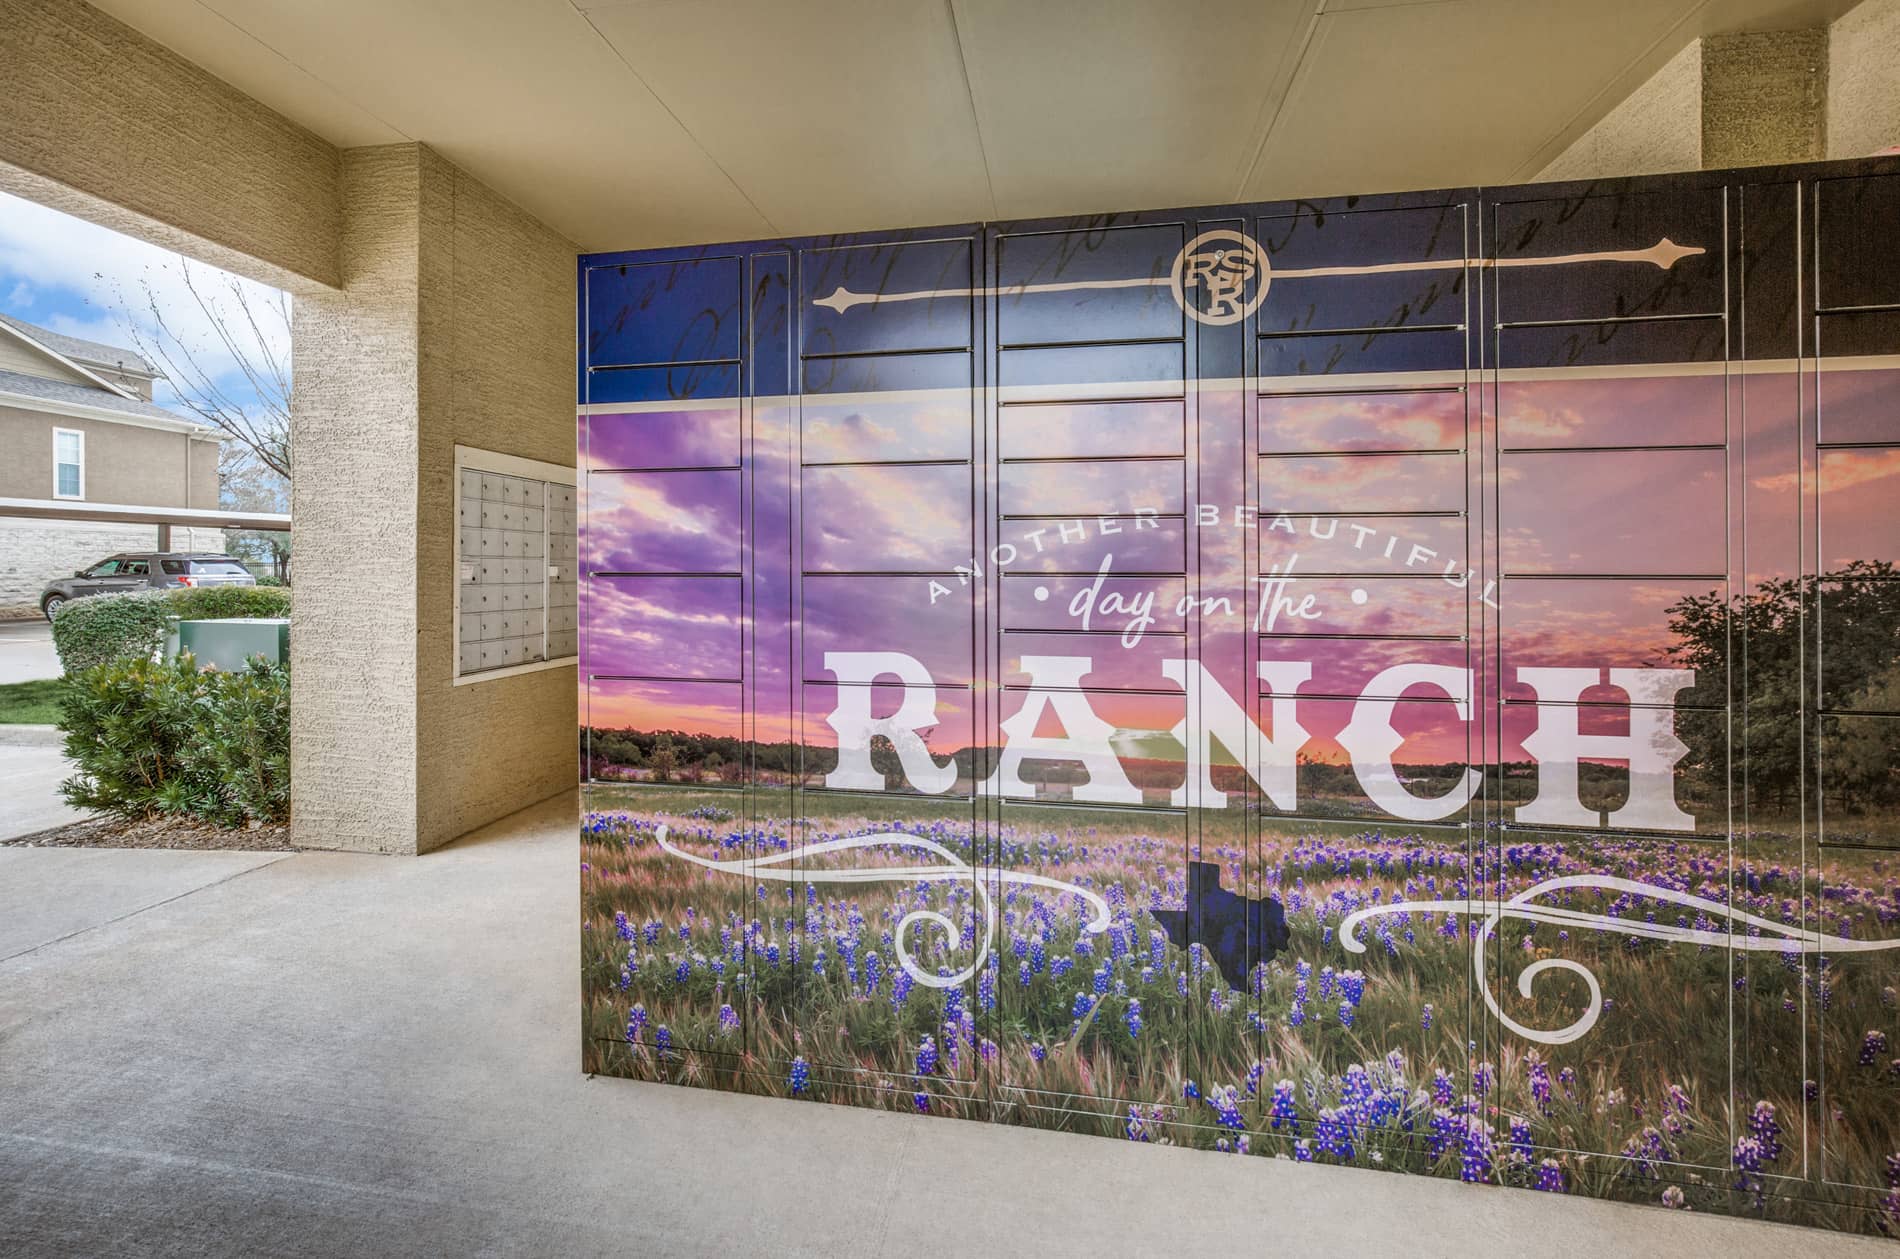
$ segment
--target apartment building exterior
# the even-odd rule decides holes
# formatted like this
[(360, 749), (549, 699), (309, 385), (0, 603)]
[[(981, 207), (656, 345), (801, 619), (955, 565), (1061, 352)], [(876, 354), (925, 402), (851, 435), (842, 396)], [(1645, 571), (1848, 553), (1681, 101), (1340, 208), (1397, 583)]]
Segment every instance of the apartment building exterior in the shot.
[[(219, 431), (153, 402), (153, 386), (162, 373), (133, 350), (64, 335), (10, 316), (0, 317), (0, 499), (149, 507), (214, 508), (218, 505)], [(151, 549), (158, 541), (151, 525), (0, 517), (0, 620), (39, 615), (38, 600), (44, 583), (121, 550)], [(172, 549), (224, 550), (222, 534), (214, 529), (179, 527), (171, 530)]]

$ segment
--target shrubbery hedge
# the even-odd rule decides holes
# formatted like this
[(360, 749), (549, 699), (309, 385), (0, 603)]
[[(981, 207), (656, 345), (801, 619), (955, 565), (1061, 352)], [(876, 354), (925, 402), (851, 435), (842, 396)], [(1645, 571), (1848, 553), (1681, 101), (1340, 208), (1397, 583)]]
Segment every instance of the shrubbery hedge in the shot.
[(163, 646), (168, 618), (209, 619), (241, 617), (278, 618), (290, 616), (291, 590), (286, 587), (213, 586), (86, 597), (69, 602), (56, 612), (52, 626), (54, 643), (66, 675), (73, 676), (89, 668), (115, 660), (152, 658)]
[(137, 819), (157, 813), (187, 814), (226, 826), (285, 820), (289, 811), (289, 669), (254, 658), (244, 671), (200, 671), (188, 652), (169, 662), (140, 658), (114, 660), (68, 676), (61, 699), (64, 750), (79, 772), (60, 786), (63, 797), (76, 807)]

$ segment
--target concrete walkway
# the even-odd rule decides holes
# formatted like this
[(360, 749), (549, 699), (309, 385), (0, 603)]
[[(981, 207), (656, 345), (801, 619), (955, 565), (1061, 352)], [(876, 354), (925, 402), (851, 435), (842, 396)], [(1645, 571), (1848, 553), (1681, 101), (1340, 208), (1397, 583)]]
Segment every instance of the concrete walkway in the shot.
[(43, 619), (0, 621), (0, 684), (59, 678), (63, 672), (53, 645), (50, 624)]
[(1377, 1173), (1153, 1147), (1082, 1137), (580, 1076), (574, 803), (569, 796), (426, 857), (24, 850), (0, 851), (0, 1254), (30, 1255), (743, 1255), (886, 1256), (902, 1252), (1058, 1256), (1241, 1254), (1572, 1257), (1888, 1255), (1888, 1244), (1760, 1224)]
[[(0, 842), (82, 819), (88, 815), (67, 807), (58, 794), (57, 785), (73, 771), (58, 749), (62, 739), (54, 727), (0, 724)], [(0, 684), (58, 678), (63, 674), (52, 642), (50, 625), (42, 619), (0, 622)]]
[(87, 814), (69, 807), (59, 795), (58, 785), (74, 771), (61, 750), (61, 736), (55, 727), (0, 724), (0, 842), (86, 818)]

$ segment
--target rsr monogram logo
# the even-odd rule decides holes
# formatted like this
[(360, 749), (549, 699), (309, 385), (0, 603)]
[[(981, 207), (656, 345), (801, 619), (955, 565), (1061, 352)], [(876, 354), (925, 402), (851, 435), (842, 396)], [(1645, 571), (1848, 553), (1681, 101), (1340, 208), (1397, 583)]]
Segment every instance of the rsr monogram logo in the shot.
[[(1268, 262), (1256, 240), (1238, 231), (1219, 229), (1202, 233), (1191, 240), (1175, 258), (1169, 283), (1176, 301), (1196, 321), (1215, 326), (1235, 324), (1254, 312), (1264, 300), (1269, 287)], [(1246, 290), (1257, 275), (1251, 294)]]

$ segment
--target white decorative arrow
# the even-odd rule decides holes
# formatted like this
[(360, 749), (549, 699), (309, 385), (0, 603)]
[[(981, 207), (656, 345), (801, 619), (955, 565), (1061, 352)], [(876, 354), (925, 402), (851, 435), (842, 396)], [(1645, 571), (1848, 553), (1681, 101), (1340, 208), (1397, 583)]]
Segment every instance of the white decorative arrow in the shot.
[[(1587, 263), (1645, 263), (1667, 271), (1683, 258), (1706, 253), (1704, 247), (1679, 245), (1666, 237), (1647, 249), (1591, 252), (1552, 256), (1481, 259), (1460, 258), (1263, 271), (1263, 282), (1269, 279), (1313, 278), (1459, 269), (1573, 265)], [(856, 306), (939, 299), (965, 299), (995, 295), (1011, 297), (1052, 292), (1168, 287), (1178, 282), (1172, 275), (1120, 279), (1067, 281), (969, 288), (947, 288), (888, 293), (862, 293), (840, 286), (827, 296), (815, 299), (812, 304), (842, 313)], [(1256, 254), (1264, 264), (1266, 254), (1255, 246)], [(1173, 275), (1179, 276), (1179, 262)]]

